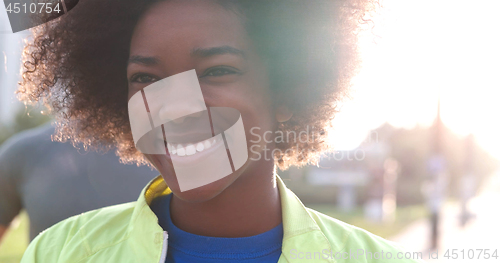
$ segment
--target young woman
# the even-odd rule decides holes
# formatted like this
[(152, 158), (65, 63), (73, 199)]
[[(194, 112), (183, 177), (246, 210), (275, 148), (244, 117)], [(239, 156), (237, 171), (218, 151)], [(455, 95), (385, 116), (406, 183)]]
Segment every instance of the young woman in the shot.
[[(387, 252), (397, 262), (399, 249), (388, 241), (304, 207), (274, 172), (276, 166), (282, 169), (315, 161), (329, 147), (326, 139), (330, 121), (356, 67), (356, 32), (361, 21), (374, 4), (368, 0), (335, 1), (263, 0), (192, 0), (188, 1), (85, 0), (61, 19), (36, 30), (34, 40), (26, 47), (23, 80), (19, 93), (22, 100), (29, 102), (43, 101), (59, 117), (58, 137), (98, 149), (116, 145), (122, 161), (153, 165), (162, 174), (146, 186), (136, 202), (96, 210), (66, 220), (39, 235), (30, 245), (22, 262), (358, 262), (387, 262)], [(165, 138), (165, 146), (171, 148), (167, 154), (139, 153), (132, 132), (134, 124), (128, 122), (136, 112), (127, 105), (134, 96), (141, 93), (147, 106), (147, 89), (162, 80), (177, 76), (194, 69), (206, 108), (223, 107), (237, 110), (243, 123), (248, 156), (242, 166), (231, 163), (233, 170), (222, 178), (186, 191), (182, 190), (175, 161), (188, 155), (205, 154), (212, 145), (190, 153), (190, 145), (174, 143)], [(180, 101), (180, 106), (166, 108), (167, 113), (180, 110), (184, 101)], [(183, 133), (197, 132), (196, 127)]]

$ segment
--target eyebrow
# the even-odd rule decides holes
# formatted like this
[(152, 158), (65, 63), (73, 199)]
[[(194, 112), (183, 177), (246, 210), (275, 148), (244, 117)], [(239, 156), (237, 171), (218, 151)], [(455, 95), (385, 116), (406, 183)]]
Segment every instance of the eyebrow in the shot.
[[(191, 51), (191, 56), (195, 56), (205, 58), (213, 56), (220, 55), (230, 54), (239, 56), (246, 59), (245, 53), (241, 50), (230, 46), (218, 46), (220, 47), (204, 48), (196, 48)], [(129, 57), (128, 64), (141, 64), (147, 66), (151, 66), (158, 65), (160, 60), (156, 57), (148, 57), (137, 55)]]
[(157, 65), (159, 64), (159, 59), (155, 57), (134, 56), (131, 56), (128, 61), (128, 64), (133, 64), (131, 63), (146, 65), (146, 66)]
[(245, 53), (241, 50), (238, 49), (230, 46), (218, 46), (220, 47), (204, 48), (196, 48), (191, 51), (191, 55), (200, 57), (204, 58), (213, 56), (218, 55), (223, 55), (228, 54), (240, 56), (240, 57), (245, 58)]

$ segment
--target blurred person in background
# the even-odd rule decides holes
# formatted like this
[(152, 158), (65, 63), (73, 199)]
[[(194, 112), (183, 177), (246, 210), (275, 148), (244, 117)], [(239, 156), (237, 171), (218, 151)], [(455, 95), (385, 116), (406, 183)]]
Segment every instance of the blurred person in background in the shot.
[(465, 148), (466, 150), (463, 162), (463, 173), (460, 182), (459, 186), (460, 192), (460, 204), (461, 210), (459, 216), (459, 220), (461, 227), (465, 227), (465, 226), (469, 220), (474, 218), (476, 215), (469, 210), (469, 203), (471, 199), (475, 196), (478, 185), (478, 177), (475, 170), (475, 157), (476, 153), (475, 144), (475, 139), (473, 135), (469, 134), (465, 140)]
[(429, 158), (428, 163), (429, 176), (422, 188), (424, 195), (425, 195), (429, 212), (429, 220), (431, 228), (430, 235), (430, 249), (433, 250), (438, 249), (440, 244), (440, 232), (442, 209), (447, 196), (447, 190), (449, 182), (446, 160), (442, 155), (434, 154)]
[(75, 215), (88, 211), (112, 205), (135, 201), (143, 186), (159, 173), (148, 168), (121, 164), (118, 158), (114, 153), (102, 154), (77, 149), (70, 143), (53, 142), (51, 136), (54, 132), (54, 128), (49, 124), (40, 127), (22, 132), (12, 137), (0, 146), (0, 239), (13, 219), (25, 208), (30, 220), (30, 240), (41, 232), (60, 221)]

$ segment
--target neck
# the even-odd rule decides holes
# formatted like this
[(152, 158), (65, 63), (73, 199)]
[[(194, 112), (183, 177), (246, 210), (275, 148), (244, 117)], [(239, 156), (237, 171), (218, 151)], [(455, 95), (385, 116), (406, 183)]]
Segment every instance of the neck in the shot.
[(221, 193), (210, 200), (199, 203), (189, 203), (173, 196), (171, 204), (171, 215), (173, 223), (182, 230), (198, 235), (216, 237), (244, 237), (256, 235), (267, 231), (275, 227), (281, 223), (281, 204), (278, 189), (275, 184), (273, 170), (274, 163), (266, 162), (248, 168), (237, 180)]

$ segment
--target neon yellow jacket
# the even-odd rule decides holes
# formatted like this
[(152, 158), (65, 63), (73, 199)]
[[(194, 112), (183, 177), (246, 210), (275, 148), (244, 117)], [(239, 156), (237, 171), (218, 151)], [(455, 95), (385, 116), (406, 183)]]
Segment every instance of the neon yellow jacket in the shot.
[[(46, 263), (117, 262), (163, 263), (167, 253), (168, 234), (158, 224), (156, 216), (148, 206), (154, 198), (171, 192), (160, 175), (147, 185), (136, 202), (128, 203), (104, 208), (88, 212), (72, 217), (57, 224), (40, 234), (31, 242), (22, 259), (22, 263), (42, 262)], [(422, 262), (417, 260), (397, 259), (405, 256), (397, 245), (360, 229), (329, 217), (313, 210), (304, 207), (300, 201), (284, 184), (281, 179), (277, 176), (277, 185), (280, 192), (284, 233), (282, 251), (279, 263), (289, 262)], [(387, 259), (390, 252), (392, 259)]]

